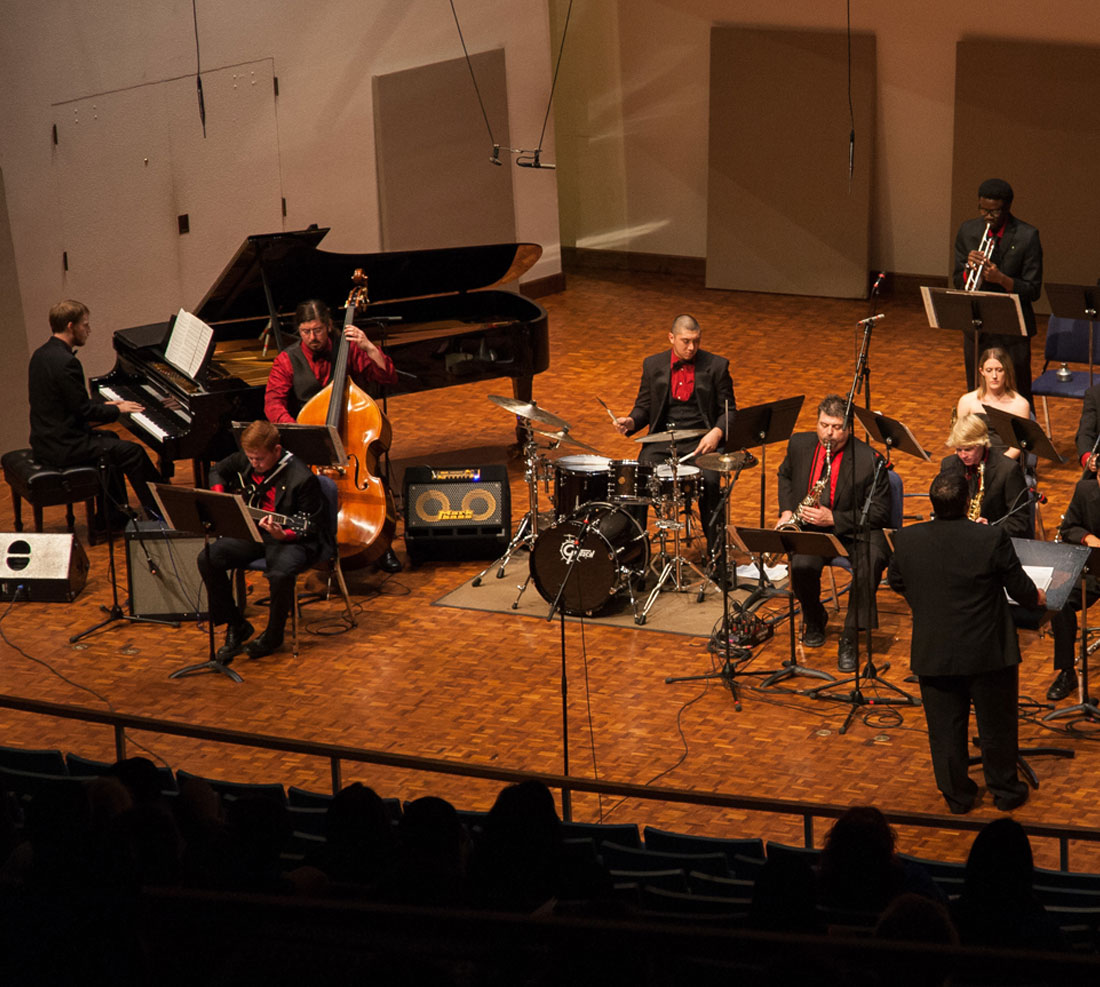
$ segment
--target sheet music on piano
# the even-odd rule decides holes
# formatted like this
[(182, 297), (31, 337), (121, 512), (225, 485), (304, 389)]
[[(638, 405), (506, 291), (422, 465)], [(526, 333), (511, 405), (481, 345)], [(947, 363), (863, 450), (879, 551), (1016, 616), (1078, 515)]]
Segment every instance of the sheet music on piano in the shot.
[(213, 341), (214, 329), (199, 318), (181, 307), (172, 327), (165, 351), (165, 360), (194, 381), (208, 361), (213, 349)]

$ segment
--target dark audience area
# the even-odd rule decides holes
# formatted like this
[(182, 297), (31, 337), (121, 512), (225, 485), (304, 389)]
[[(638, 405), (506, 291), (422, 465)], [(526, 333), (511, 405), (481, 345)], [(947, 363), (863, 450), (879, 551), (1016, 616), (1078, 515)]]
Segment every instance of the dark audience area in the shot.
[[(995, 819), (976, 836), (965, 864), (917, 859), (898, 852), (894, 830), (876, 807), (855, 806), (835, 821), (820, 851), (745, 836), (694, 836), (627, 824), (562, 822), (551, 790), (534, 780), (505, 786), (489, 811), (460, 811), (443, 799), (428, 796), (403, 803), (355, 782), (334, 795), (274, 785), (237, 784), (159, 768), (144, 757), (105, 764), (54, 751), (0, 750), (0, 893), (4, 952), (17, 982), (44, 983), (75, 975), (115, 982), (292, 982), (322, 961), (335, 964), (342, 977), (370, 982), (384, 972), (411, 982), (454, 984), (661, 983), (671, 962), (692, 982), (784, 983), (894, 984), (1045, 983), (1029, 963), (956, 968), (967, 947), (1039, 951), (1060, 971), (1054, 982), (1073, 982), (1065, 963), (1095, 956), (1100, 915), (1100, 875), (1036, 870), (1025, 831), (1009, 817)], [(756, 938), (752, 950), (714, 951), (713, 936), (730, 933)], [(896, 944), (921, 944), (920, 963), (883, 959)], [(566, 949), (550, 948), (549, 929), (573, 928), (580, 938)], [(416, 941), (380, 931), (401, 916)], [(809, 941), (817, 941), (818, 961), (806, 970), (804, 956)], [(515, 949), (494, 944), (512, 930)]]

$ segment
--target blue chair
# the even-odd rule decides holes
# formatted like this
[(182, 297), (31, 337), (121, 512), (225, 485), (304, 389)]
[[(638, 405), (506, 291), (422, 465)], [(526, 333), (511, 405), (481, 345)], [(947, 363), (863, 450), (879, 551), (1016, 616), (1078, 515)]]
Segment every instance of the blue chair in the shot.
[[(887, 471), (890, 495), (890, 529), (897, 530), (903, 526), (904, 518), (904, 487), (902, 479), (895, 470), (891, 469)], [(849, 557), (837, 556), (826, 563), (829, 573), (832, 589), (832, 598), (835, 612), (840, 612), (840, 603), (833, 568), (841, 568), (851, 574), (851, 565)]]
[[(325, 592), (319, 596), (325, 600), (330, 597), (334, 577), (345, 604), (345, 618), (351, 628), (357, 626), (340, 562), (338, 549), (334, 548), (330, 556), (318, 559), (311, 568), (328, 573), (328, 582)], [(327, 476), (318, 475), (326, 505), (327, 522), (330, 526), (331, 540), (335, 546), (339, 509), (339, 492), (336, 482)], [(299, 652), (299, 627), (301, 612), (301, 598), (295, 589), (295, 600), (291, 615), (292, 631), (292, 653), (296, 659)], [(243, 571), (238, 569), (237, 588), (238, 605), (243, 612), (246, 600)], [(261, 557), (245, 567), (250, 571), (265, 572), (266, 562)]]
[[(1044, 353), (1043, 372), (1032, 382), (1032, 396), (1042, 398), (1047, 436), (1051, 435), (1050, 419), (1047, 398), (1054, 397), (1082, 400), (1085, 392), (1094, 383), (1100, 383), (1100, 374), (1093, 381), (1093, 365), (1100, 352), (1100, 323), (1093, 323), (1083, 319), (1066, 319), (1051, 315), (1048, 322)], [(1085, 364), (1089, 369), (1072, 371), (1068, 369), (1068, 363)], [(1068, 379), (1062, 381), (1058, 375), (1068, 373)], [(1090, 350), (1090, 325), (1092, 329)], [(1056, 365), (1054, 369), (1050, 369), (1052, 363)]]

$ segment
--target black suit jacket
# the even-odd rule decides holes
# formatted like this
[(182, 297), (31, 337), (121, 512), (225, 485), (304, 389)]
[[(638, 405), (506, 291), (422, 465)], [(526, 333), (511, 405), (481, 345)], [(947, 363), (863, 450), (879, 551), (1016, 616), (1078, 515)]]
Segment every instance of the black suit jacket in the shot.
[[(694, 358), (695, 372), (694, 398), (708, 428), (721, 427), (725, 437), (735, 416), (736, 404), (728, 360), (700, 349)], [(634, 422), (633, 434), (648, 426), (651, 431), (664, 431), (670, 395), (671, 351), (666, 350), (644, 359), (640, 384), (634, 407), (629, 416)], [(728, 401), (728, 418), (725, 412)]]
[(92, 401), (89, 396), (82, 365), (66, 342), (58, 336), (53, 336), (33, 353), (28, 367), (28, 381), (30, 408), (30, 444), (36, 459), (47, 465), (58, 467), (94, 462), (100, 454), (92, 424), (105, 424), (118, 420), (120, 413), (116, 406)]
[[(1042, 249), (1037, 228), (1021, 221), (1010, 214), (1005, 223), (1003, 234), (999, 237), (991, 258), (1001, 272), (1013, 279), (1011, 293), (1018, 294), (1029, 337), (1036, 334), (1036, 323), (1032, 305), (1040, 296), (1042, 285)], [(969, 252), (978, 248), (986, 227), (986, 219), (974, 218), (961, 223), (955, 239), (953, 281), (955, 288), (964, 288), (967, 273), (966, 263)], [(999, 285), (982, 285), (982, 291), (1005, 292)]]
[(1086, 391), (1083, 400), (1083, 407), (1078, 430), (1075, 439), (1076, 450), (1079, 458), (1090, 453), (1100, 431), (1100, 382)]
[(1095, 475), (1090, 474), (1076, 483), (1070, 503), (1059, 526), (1062, 542), (1081, 544), (1087, 534), (1100, 535), (1100, 486)]
[[(873, 530), (890, 526), (890, 502), (889, 483), (884, 466), (874, 481), (875, 463), (883, 457), (866, 444), (852, 435), (845, 446), (842, 460), (833, 467), (838, 471), (835, 500), (831, 506), (834, 513), (834, 531), (838, 536), (847, 537), (853, 533), (852, 514), (854, 505), (857, 514), (861, 511), (869, 490), (874, 486), (868, 518), (869, 526)], [(794, 510), (807, 493), (814, 454), (819, 441), (815, 432), (793, 434), (789, 441), (786, 456), (778, 471), (779, 512)], [(855, 452), (855, 488), (852, 484), (851, 463), (848, 456)]]
[[(327, 554), (334, 548), (331, 533), (331, 524), (318, 478), (301, 460), (287, 453), (286, 464), (275, 476), (273, 485), (275, 492), (275, 512), (290, 516), (301, 514), (313, 521), (313, 533), (296, 541), (313, 546)], [(211, 487), (221, 485), (226, 492), (237, 493), (246, 491), (250, 487), (251, 467), (246, 455), (239, 451), (221, 460), (211, 468), (209, 480)]]
[[(1004, 527), (1010, 537), (1031, 537), (1031, 519), (1029, 507), (1019, 505), (1026, 504), (1026, 484), (1019, 462), (1011, 459), (990, 448), (986, 460), (981, 516), (991, 523), (1005, 517), (999, 526)], [(956, 454), (943, 457), (941, 464), (941, 472), (964, 475), (966, 468)], [(1009, 511), (1017, 507), (1021, 508), (1007, 518)]]
[(978, 674), (1016, 665), (1022, 659), (1005, 589), (1024, 607), (1038, 607), (1038, 591), (1023, 569), (1004, 528), (975, 524), (965, 518), (933, 521), (900, 529), (894, 534), (894, 551), (889, 570), (889, 586), (905, 596), (913, 614), (911, 665), (913, 673), (926, 676)]

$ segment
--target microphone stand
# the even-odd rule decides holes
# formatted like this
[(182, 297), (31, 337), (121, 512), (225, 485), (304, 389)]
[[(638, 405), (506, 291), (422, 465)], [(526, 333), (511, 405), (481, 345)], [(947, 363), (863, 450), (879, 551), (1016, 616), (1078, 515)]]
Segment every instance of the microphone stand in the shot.
[[(559, 616), (560, 630), (561, 679), (560, 687), (562, 710), (562, 725), (563, 775), (569, 776), (568, 692), (567, 664), (566, 655), (565, 609), (562, 600), (567, 584), (580, 557), (580, 551), (588, 532), (591, 528), (591, 510), (585, 514), (580, 531), (574, 536), (574, 548), (563, 578), (546, 618), (548, 622), (552, 620), (556, 610)], [(562, 819), (568, 822), (571, 818), (571, 793), (568, 788), (562, 787)]]
[(69, 641), (74, 644), (95, 632), (118, 621), (164, 625), (179, 628), (179, 622), (135, 615), (125, 613), (119, 603), (114, 545), (113, 528), (110, 519), (111, 499), (109, 495), (107, 476), (109, 467), (106, 459), (100, 458), (97, 465), (99, 475), (102, 505), (107, 537), (108, 559), (108, 577), (112, 594), (111, 606), (100, 605), (100, 609), (107, 617), (88, 628), (70, 637)]
[[(862, 607), (866, 631), (867, 665), (862, 678), (877, 681), (898, 693), (901, 697), (866, 698), (860, 687), (860, 663), (858, 618), (854, 638), (856, 666), (855, 675), (809, 690), (806, 694), (818, 699), (849, 703), (851, 707), (840, 732), (842, 736), (846, 732), (858, 708), (865, 705), (918, 705), (917, 701), (902, 689), (879, 678), (873, 662), (873, 644), (871, 623), (872, 601), (877, 587), (871, 584), (873, 569), (871, 562), (870, 530), (865, 528), (875, 489), (886, 460), (879, 456), (875, 463), (875, 468), (862, 509), (858, 511), (856, 498), (857, 482), (853, 408), (855, 396), (866, 379), (867, 385), (865, 396), (867, 410), (870, 411), (869, 375), (869, 349), (874, 324), (881, 319), (882, 315), (872, 315), (860, 321), (864, 331), (852, 383), (847, 397), (844, 419), (848, 432), (849, 469), (852, 497), (852, 527), (855, 551), (850, 554), (852, 569), (851, 592), (862, 586), (865, 599), (857, 602), (857, 618)], [(853, 690), (845, 697), (831, 695), (824, 690), (854, 682)], [(887, 453), (892, 445), (887, 441)], [(874, 291), (871, 300), (873, 308)]]

